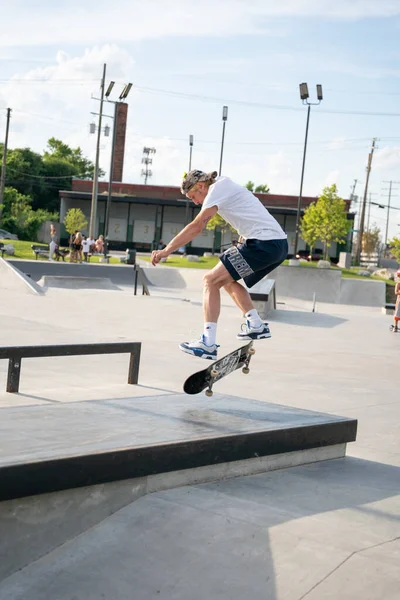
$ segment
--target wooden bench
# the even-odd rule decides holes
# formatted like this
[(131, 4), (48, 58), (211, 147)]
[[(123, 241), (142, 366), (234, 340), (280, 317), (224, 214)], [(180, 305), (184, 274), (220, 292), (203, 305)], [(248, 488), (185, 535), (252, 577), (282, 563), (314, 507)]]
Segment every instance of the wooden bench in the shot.
[(9, 359), (8, 373), (6, 391), (12, 393), (18, 393), (19, 387), (22, 358), (43, 357), (66, 356), (129, 353), (130, 359), (128, 373), (128, 384), (138, 384), (138, 379), (141, 348), (141, 342), (118, 342), (116, 343), (67, 344), (57, 345), (21, 346), (0, 347), (0, 359)]
[(45, 245), (38, 245), (33, 244), (31, 247), (35, 255), (36, 261), (39, 255), (46, 255), (48, 258), (49, 256), (49, 251), (50, 253), (49, 245), (43, 246)]

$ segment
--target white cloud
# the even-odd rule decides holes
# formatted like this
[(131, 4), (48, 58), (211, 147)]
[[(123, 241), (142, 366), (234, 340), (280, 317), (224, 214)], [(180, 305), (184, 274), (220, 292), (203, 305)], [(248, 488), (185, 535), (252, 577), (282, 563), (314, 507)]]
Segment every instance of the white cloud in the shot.
[(94, 146), (93, 140), (86, 142), (89, 121), (96, 119), (89, 113), (98, 111), (98, 103), (89, 100), (93, 91), (98, 97), (102, 66), (105, 62), (113, 74), (113, 78), (124, 80), (133, 63), (132, 57), (125, 51), (114, 45), (107, 45), (86, 50), (82, 56), (71, 56), (61, 51), (57, 53), (55, 64), (36, 68), (23, 73), (15, 74), (1, 90), (0, 97), (0, 106), (12, 106), (12, 121), (10, 133), (10, 147), (27, 145), (38, 151), (43, 148), (47, 139), (53, 135), (60, 135), (66, 143), (71, 143), (73, 139), (79, 138), (78, 144), (88, 148)]
[(324, 183), (322, 187), (329, 186), (336, 184), (339, 188), (340, 173), (341, 172), (337, 169), (330, 172), (325, 179)]
[(381, 149), (377, 149), (374, 154), (372, 166), (372, 171), (388, 171), (392, 169), (398, 169), (400, 166), (400, 146), (396, 146), (392, 147), (386, 147)]
[(97, 0), (70, 0), (69, 4), (55, 3), (51, 0), (39, 0), (31, 10), (26, 9), (26, 0), (14, 0), (3, 8), (2, 21), (7, 24), (0, 38), (0, 48), (32, 45), (89, 44), (117, 41), (121, 43), (162, 37), (227, 36), (262, 33), (272, 35), (282, 35), (282, 29), (275, 21), (283, 17), (333, 19), (346, 20), (396, 16), (400, 14), (400, 4), (395, 0), (335, 0), (279, 0), (202, 0), (200, 5), (197, 0), (116, 0), (105, 5)]

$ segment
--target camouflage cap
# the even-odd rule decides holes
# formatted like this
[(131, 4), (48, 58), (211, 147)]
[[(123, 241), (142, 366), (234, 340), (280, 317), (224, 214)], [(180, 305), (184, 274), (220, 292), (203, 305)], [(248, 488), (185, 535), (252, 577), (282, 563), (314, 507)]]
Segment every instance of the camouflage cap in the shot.
[(181, 190), (182, 194), (186, 195), (198, 182), (208, 180), (214, 179), (217, 175), (217, 171), (209, 172), (211, 173), (206, 173), (200, 170), (192, 170), (187, 173), (184, 173), (182, 182), (181, 186)]

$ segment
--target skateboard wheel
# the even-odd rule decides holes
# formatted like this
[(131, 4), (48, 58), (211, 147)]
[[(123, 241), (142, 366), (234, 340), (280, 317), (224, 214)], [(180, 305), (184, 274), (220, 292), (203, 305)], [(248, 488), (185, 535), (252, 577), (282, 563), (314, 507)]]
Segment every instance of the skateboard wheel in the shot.
[(212, 369), (210, 374), (211, 374), (212, 377), (216, 377), (218, 375), (218, 371), (216, 369)]
[(211, 397), (213, 395), (213, 391), (211, 389), (207, 389), (205, 392), (205, 394), (207, 397)]
[(242, 371), (244, 374), (249, 374), (250, 370), (248, 367), (244, 367), (243, 366)]
[(253, 347), (249, 349), (248, 354), (250, 355), (254, 355), (256, 351)]

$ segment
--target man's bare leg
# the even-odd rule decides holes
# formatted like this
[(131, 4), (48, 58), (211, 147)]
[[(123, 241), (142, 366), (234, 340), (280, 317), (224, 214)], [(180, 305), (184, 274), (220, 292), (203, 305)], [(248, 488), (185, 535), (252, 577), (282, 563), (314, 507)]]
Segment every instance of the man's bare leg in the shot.
[(203, 305), (204, 321), (216, 323), (219, 317), (220, 311), (220, 289), (231, 283), (234, 283), (233, 279), (222, 263), (220, 263), (206, 274), (203, 280)]
[(254, 308), (252, 301), (248, 292), (241, 284), (236, 281), (232, 281), (232, 282), (225, 285), (224, 288), (244, 315), (248, 312)]

